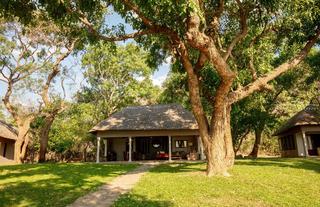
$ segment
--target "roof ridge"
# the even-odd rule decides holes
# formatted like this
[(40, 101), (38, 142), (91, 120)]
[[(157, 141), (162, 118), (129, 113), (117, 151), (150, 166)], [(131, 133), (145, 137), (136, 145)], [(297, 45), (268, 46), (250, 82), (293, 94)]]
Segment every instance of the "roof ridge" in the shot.
[(156, 104), (142, 105), (128, 106), (123, 108), (123, 109), (130, 108), (136, 108), (151, 107), (156, 107), (165, 106), (169, 106), (174, 105), (181, 106), (180, 104), (176, 103), (170, 103), (166, 104)]

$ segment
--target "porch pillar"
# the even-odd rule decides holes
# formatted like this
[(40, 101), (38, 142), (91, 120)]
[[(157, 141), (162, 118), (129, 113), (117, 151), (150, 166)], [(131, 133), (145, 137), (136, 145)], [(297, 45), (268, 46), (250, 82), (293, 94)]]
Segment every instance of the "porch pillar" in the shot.
[(107, 157), (107, 146), (108, 142), (106, 141), (109, 141), (105, 138), (103, 141), (104, 143), (104, 147), (105, 145), (104, 150), (104, 156)]
[(97, 137), (97, 150), (96, 159), (96, 163), (97, 163), (101, 162), (99, 161), (100, 147), (100, 137)]
[(308, 152), (307, 139), (306, 141), (305, 131), (302, 130), (301, 133), (302, 131), (303, 145), (304, 145), (305, 157), (308, 157), (309, 156)]
[(168, 136), (168, 141), (169, 155), (169, 162), (173, 161), (172, 160), (172, 147), (171, 140), (171, 136)]
[(132, 137), (129, 137), (129, 157), (128, 162), (132, 162)]
[(202, 141), (200, 136), (198, 136), (198, 152), (200, 155), (200, 160), (204, 160), (205, 158), (204, 154)]

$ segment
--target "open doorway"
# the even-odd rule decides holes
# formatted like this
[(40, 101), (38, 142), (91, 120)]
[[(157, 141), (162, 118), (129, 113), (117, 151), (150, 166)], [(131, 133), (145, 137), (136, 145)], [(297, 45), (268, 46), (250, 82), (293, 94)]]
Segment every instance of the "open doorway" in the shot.
[(169, 147), (168, 144), (168, 137), (160, 136), (158, 137), (135, 137), (135, 142), (136, 146), (135, 155), (136, 160), (152, 160), (159, 159), (159, 153), (166, 154), (168, 154)]
[(310, 134), (309, 137), (310, 135), (310, 140), (311, 144), (310, 142), (311, 149), (308, 150), (309, 154), (309, 155), (316, 156), (320, 156), (320, 155), (317, 149), (320, 148), (320, 134)]

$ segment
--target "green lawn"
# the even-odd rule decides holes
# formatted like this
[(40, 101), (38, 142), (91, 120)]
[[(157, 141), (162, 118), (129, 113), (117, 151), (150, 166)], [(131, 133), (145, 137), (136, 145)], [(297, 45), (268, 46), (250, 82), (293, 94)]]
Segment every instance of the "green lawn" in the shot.
[(0, 206), (54, 206), (54, 207), (65, 206), (73, 202), (77, 198), (85, 194), (117, 176), (135, 168), (137, 165), (103, 164), (73, 163), (75, 164), (37, 164), (33, 165), (29, 164), (23, 165), (0, 166)]
[(130, 194), (124, 195), (115, 203), (115, 207), (142, 206), (189, 206), (259, 206), (304, 206), (309, 207), (320, 206), (320, 160), (312, 159), (261, 159), (257, 160), (237, 160), (235, 165), (231, 172), (233, 177), (215, 177), (209, 178), (204, 175), (205, 164), (198, 163), (162, 165), (155, 168), (144, 177), (142, 179)]

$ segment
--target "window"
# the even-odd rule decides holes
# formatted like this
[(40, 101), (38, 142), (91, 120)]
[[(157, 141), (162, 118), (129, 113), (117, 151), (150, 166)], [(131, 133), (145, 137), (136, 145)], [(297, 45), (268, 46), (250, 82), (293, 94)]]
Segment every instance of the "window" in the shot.
[(175, 144), (176, 148), (186, 148), (187, 146), (187, 140), (176, 140)]
[(292, 135), (286, 135), (288, 136), (281, 137), (281, 149), (284, 150), (295, 150), (296, 148), (296, 144), (294, 138), (294, 136)]

